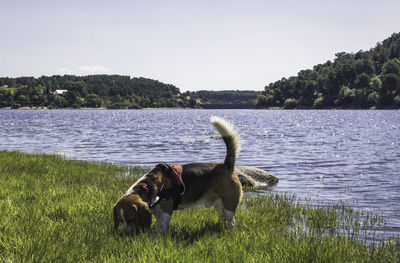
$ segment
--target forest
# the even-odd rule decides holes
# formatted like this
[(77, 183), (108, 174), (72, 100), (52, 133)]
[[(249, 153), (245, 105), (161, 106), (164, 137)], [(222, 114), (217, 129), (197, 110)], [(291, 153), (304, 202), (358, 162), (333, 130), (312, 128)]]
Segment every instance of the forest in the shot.
[(360, 51), (354, 54), (350, 53), (342, 52), (335, 54), (335, 59), (322, 64), (317, 65), (310, 69), (300, 71), (297, 76), (282, 79), (268, 85), (264, 90), (257, 98), (255, 105), (258, 108), (282, 107), (291, 109), (292, 108), (400, 108), (400, 33), (395, 33), (390, 37), (379, 43), (374, 47), (367, 51)]
[(154, 80), (143, 78), (132, 78), (128, 76), (110, 75), (100, 75), (78, 76), (68, 75), (60, 76), (56, 75), (54, 76), (44, 76), (37, 78), (31, 77), (7, 78), (0, 78), (0, 107), (9, 107), (13, 108), (28, 107), (67, 108), (79, 108), (84, 107), (97, 108), (101, 107), (110, 108), (130, 108), (155, 107), (186, 107), (189, 102), (184, 98), (177, 87)]
[(257, 96), (261, 94), (261, 91), (233, 90), (213, 91), (201, 90), (194, 92), (185, 92), (186, 96), (197, 101), (201, 107), (202, 108), (224, 108), (226, 109), (235, 108), (239, 109), (244, 108), (253, 108)]
[(56, 75), (55, 76), (29, 77), (10, 78), (6, 77), (0, 78), (0, 108), (19, 108), (23, 107), (38, 108), (94, 108), (123, 109), (158, 108), (253, 108), (255, 99), (261, 92), (249, 91), (211, 91), (185, 92), (181, 93), (179, 89), (173, 85), (146, 78), (132, 78), (128, 76), (112, 75), (98, 75), (80, 76), (66, 75), (62, 76)]

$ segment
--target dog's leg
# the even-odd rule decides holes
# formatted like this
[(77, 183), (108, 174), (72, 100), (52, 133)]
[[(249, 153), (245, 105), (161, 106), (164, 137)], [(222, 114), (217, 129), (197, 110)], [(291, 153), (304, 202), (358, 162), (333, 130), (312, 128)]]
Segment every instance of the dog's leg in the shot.
[(234, 212), (228, 210), (224, 207), (222, 199), (217, 199), (213, 204), (213, 206), (218, 213), (221, 219), (225, 224), (226, 222), (227, 227), (230, 228), (234, 227), (235, 223), (234, 214)]
[(219, 197), (217, 201), (214, 204), (215, 209), (217, 210), (222, 220), (226, 222), (228, 228), (231, 228), (235, 226), (235, 222), (234, 215), (237, 208), (240, 202), (242, 195), (242, 191), (240, 182), (236, 174), (234, 172), (230, 178), (226, 178), (222, 181), (218, 187), (219, 190), (217, 194)]
[(169, 200), (164, 200), (159, 203), (159, 204), (152, 208), (151, 207), (151, 211), (155, 217), (158, 225), (158, 228), (159, 232), (164, 233), (168, 230), (170, 223), (172, 215), (173, 209), (172, 210), (173, 204), (173, 200), (171, 199)]
[(223, 214), (224, 212), (224, 216), (227, 222), (227, 227), (230, 228), (234, 227), (235, 225), (234, 212), (224, 209)]
[(159, 232), (164, 233), (167, 231), (171, 220), (171, 215), (165, 212), (161, 209), (160, 205), (156, 205), (155, 207), (151, 208), (151, 211), (155, 217), (158, 225), (158, 228)]

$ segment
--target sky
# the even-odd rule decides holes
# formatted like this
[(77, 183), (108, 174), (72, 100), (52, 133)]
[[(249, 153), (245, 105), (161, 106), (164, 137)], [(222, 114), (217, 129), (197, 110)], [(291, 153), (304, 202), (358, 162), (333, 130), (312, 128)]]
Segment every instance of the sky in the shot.
[(265, 86), (282, 78), (296, 75), (300, 71), (335, 58), (335, 53), (368, 50), (395, 32), (400, 32), (400, 0), (300, 0), (294, 1), (218, 0), (188, 1), (150, 0), (146, 1), (126, 0), (0, 0), (0, 77), (34, 76), (110, 74), (127, 75), (134, 77), (144, 77), (175, 85), (182, 91), (211, 90), (263, 90)]

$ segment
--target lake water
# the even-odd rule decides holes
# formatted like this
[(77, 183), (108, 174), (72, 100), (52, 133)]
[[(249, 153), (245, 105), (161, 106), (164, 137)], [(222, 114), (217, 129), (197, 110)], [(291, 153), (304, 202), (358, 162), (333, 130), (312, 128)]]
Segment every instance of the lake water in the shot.
[(234, 123), (241, 137), (242, 147), (237, 161), (237, 165), (247, 165), (262, 168), (277, 176), (280, 180), (279, 184), (271, 190), (275, 192), (285, 192), (316, 201), (324, 201), (328, 203), (343, 203), (384, 215), (387, 223), (382, 230), (385, 236), (400, 233), (400, 111), (332, 110), (143, 110), (0, 110), (0, 149), (17, 150), (26, 152), (61, 153), (70, 158), (93, 161), (103, 161), (127, 165), (141, 165), (151, 167), (160, 162), (181, 163), (208, 161), (222, 161), (225, 156), (225, 147), (222, 141), (210, 137), (217, 134), (209, 121), (210, 116), (215, 115), (225, 118)]

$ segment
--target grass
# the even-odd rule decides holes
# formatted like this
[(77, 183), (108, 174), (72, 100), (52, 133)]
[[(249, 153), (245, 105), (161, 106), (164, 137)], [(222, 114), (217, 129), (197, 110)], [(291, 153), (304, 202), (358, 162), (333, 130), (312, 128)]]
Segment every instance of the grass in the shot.
[(164, 235), (157, 234), (154, 221), (151, 232), (137, 236), (125, 236), (120, 228), (118, 232), (113, 230), (112, 207), (121, 194), (145, 171), (140, 168), (129, 168), (109, 164), (67, 160), (58, 155), (26, 154), (16, 152), (0, 151), (0, 262), (400, 262), (399, 238), (377, 242), (366, 242), (358, 237), (362, 226), (372, 226), (380, 221), (379, 217), (367, 216), (346, 206), (330, 206), (317, 208), (299, 204), (295, 197), (286, 195), (252, 196), (247, 195), (236, 215), (236, 227), (229, 231), (221, 224), (215, 210), (200, 208), (174, 212), (169, 232)]

